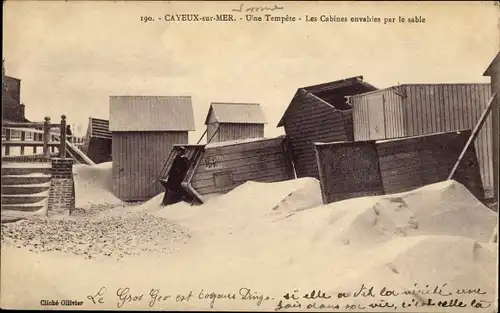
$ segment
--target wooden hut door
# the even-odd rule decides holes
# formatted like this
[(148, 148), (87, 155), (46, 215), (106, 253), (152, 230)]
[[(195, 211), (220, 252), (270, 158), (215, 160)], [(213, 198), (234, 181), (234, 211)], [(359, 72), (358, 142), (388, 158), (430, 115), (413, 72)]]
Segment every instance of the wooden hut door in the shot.
[(383, 94), (373, 94), (367, 96), (368, 109), (369, 117), (369, 122), (370, 140), (386, 139), (385, 130), (385, 121), (384, 98)]

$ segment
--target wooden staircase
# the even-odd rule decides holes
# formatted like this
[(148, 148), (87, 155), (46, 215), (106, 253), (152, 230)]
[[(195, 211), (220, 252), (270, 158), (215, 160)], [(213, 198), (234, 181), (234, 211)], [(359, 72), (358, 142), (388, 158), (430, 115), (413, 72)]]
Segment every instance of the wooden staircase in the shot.
[(1, 210), (2, 222), (8, 222), (32, 215), (46, 214), (51, 177), (51, 162), (2, 162), (1, 175), (2, 186), (1, 189)]

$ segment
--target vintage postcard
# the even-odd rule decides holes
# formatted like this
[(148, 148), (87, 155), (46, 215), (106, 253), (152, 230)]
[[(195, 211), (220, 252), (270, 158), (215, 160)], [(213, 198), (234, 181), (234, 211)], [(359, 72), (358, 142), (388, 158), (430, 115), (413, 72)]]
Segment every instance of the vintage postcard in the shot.
[(1, 309), (96, 310), (167, 310), (385, 312), (498, 312), (498, 186), (500, 51), (500, 6), (498, 1), (441, 2), (293, 1), (7, 1), (3, 3), (1, 226), (1, 278), (0, 299)]

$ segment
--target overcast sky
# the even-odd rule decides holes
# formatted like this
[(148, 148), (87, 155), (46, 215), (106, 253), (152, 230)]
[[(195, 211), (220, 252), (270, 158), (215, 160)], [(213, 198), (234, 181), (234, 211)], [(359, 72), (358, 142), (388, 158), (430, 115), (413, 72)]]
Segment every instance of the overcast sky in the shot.
[(109, 119), (109, 95), (192, 95), (197, 131), (190, 134), (190, 141), (196, 142), (205, 129), (203, 123), (210, 101), (256, 102), (262, 104), (269, 123), (265, 136), (275, 136), (283, 132), (275, 127), (297, 88), (363, 74), (366, 81), (380, 89), (401, 83), (445, 83), (490, 82), (481, 75), (499, 50), (499, 9), (490, 2), (432, 3), (389, 3), (376, 5), (365, 2), (322, 3), (300, 4), (277, 2), (284, 9), (273, 13), (298, 16), (328, 14), (340, 16), (424, 16), (426, 24), (371, 24), (307, 23), (303, 21), (294, 24), (233, 22), (229, 23), (140, 23), (140, 15), (150, 15), (156, 17), (178, 13), (229, 13), (241, 4), (236, 2), (187, 3), (177, 2), (49, 2), (7, 1), (4, 5), (3, 33), (6, 74), (22, 79), (21, 100), (25, 103), (27, 119), (42, 120), (47, 114), (56, 120), (63, 113), (67, 114), (69, 123), (77, 125), (77, 135), (84, 135), (90, 116)]

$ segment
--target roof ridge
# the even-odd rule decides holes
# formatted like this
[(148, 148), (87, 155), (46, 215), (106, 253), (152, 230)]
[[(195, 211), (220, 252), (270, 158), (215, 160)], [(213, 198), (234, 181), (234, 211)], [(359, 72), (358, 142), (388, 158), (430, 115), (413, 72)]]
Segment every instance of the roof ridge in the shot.
[(343, 79), (335, 80), (328, 82), (316, 84), (314, 85), (306, 86), (298, 88), (299, 89), (307, 89), (322, 86), (333, 84), (339, 84), (347, 81), (358, 80), (365, 82), (364, 81), (363, 75), (360, 75), (356, 76), (350, 77)]
[(132, 98), (192, 98), (192, 96), (186, 95), (179, 95), (175, 96), (169, 95), (112, 95), (108, 96), (111, 98), (115, 97), (114, 98), (120, 97), (123, 98), (127, 97)]
[(260, 105), (260, 103), (253, 103), (237, 102), (211, 102), (211, 104), (216, 104), (233, 105)]

